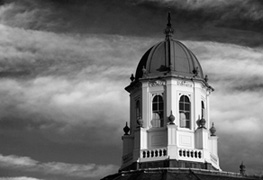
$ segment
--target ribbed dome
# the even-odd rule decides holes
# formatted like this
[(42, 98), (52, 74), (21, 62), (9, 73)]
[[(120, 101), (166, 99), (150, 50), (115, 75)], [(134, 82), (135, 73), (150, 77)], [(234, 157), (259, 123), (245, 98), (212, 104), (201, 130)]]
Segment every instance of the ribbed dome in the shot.
[(165, 73), (169, 72), (173, 75), (177, 75), (185, 77), (189, 77), (191, 78), (194, 76), (198, 78), (204, 78), (202, 68), (195, 55), (183, 44), (179, 41), (175, 40), (169, 37), (163, 41), (157, 44), (152, 47), (144, 54), (139, 63), (137, 68), (136, 73), (135, 79), (137, 80), (143, 77), (143, 68), (149, 77), (154, 76), (162, 75)]

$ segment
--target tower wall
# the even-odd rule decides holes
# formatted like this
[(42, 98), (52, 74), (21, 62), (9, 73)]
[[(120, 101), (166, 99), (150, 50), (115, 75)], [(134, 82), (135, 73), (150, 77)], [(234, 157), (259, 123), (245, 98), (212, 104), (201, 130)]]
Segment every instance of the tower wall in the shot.
[[(125, 160), (129, 159), (127, 163), (123, 161), (123, 167), (127, 166), (133, 163), (155, 162), (170, 159), (176, 160), (181, 162), (185, 161), (189, 162), (204, 163), (209, 163), (216, 169), (220, 169), (217, 151), (217, 137), (210, 137), (209, 130), (210, 126), (209, 113), (209, 99), (210, 89), (201, 81), (187, 79), (183, 79), (171, 77), (164, 77), (162, 78), (141, 79), (140, 84), (130, 92), (131, 109), (130, 110), (130, 125), (131, 127), (130, 138), (124, 137), (123, 138), (125, 144), (123, 156)], [(190, 127), (182, 127), (180, 116), (180, 98), (185, 95), (189, 100), (191, 109), (190, 116)], [(159, 127), (155, 127), (154, 124), (155, 116), (153, 112), (153, 100), (155, 96), (161, 96), (163, 99), (163, 126), (159, 122)], [(169, 117), (172, 113), (175, 117), (174, 124), (169, 123)], [(205, 121), (204, 125), (201, 129), (198, 123), (202, 117)], [(139, 117), (136, 103), (139, 99), (140, 103), (140, 115)], [(132, 153), (132, 157), (127, 158), (126, 156), (131, 156)]]

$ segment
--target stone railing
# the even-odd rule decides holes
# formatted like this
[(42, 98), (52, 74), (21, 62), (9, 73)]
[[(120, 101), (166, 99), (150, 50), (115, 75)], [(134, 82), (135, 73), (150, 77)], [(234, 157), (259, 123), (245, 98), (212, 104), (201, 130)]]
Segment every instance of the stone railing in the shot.
[(194, 159), (201, 159), (202, 157), (202, 151), (198, 150), (181, 149), (180, 149), (178, 151), (179, 157), (182, 157)]
[(151, 158), (162, 157), (167, 156), (167, 149), (165, 148), (159, 148), (157, 149), (149, 149), (141, 150), (141, 158)]

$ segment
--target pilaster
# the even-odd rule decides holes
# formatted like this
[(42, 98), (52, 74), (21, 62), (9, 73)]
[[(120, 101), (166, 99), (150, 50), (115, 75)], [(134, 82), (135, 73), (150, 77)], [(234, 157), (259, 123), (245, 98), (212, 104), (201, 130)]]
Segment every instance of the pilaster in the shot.
[(178, 152), (177, 144), (176, 140), (177, 142), (177, 126), (174, 124), (168, 124), (167, 127), (167, 140), (168, 138), (167, 153), (168, 157), (172, 159), (178, 159), (178, 155), (177, 151)]
[(146, 129), (145, 129), (141, 127), (140, 127), (136, 129), (134, 133), (134, 145), (133, 156), (133, 160), (136, 161), (140, 158), (140, 154), (142, 149), (147, 149), (147, 134)]

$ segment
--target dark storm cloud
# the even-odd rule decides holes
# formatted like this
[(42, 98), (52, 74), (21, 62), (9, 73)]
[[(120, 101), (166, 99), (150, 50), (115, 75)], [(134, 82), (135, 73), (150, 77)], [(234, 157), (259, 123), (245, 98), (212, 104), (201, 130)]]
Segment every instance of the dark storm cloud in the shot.
[(21, 27), (31, 29), (40, 29), (54, 32), (107, 34), (123, 34), (149, 36), (159, 36), (163, 30), (166, 24), (166, 15), (169, 8), (172, 13), (172, 22), (176, 31), (176, 37), (180, 39), (210, 40), (224, 42), (228, 42), (252, 46), (261, 46), (263, 39), (263, 35), (261, 30), (263, 26), (263, 6), (261, 1), (253, 0), (236, 0), (230, 1), (224, 0), (220, 1), (204, 0), (191, 0), (187, 1), (175, 0), (157, 1), (159, 0), (131, 0), (127, 1), (117, 0), (110, 1), (106, 0), (93, 1), (89, 0), (82, 0), (76, 1), (72, 0), (40, 1), (22, 0), (18, 2), (12, 1), (7, 1), (2, 7), (2, 12), (6, 15), (1, 17), (1, 21), (6, 24), (17, 27)]

